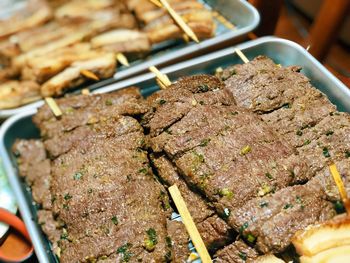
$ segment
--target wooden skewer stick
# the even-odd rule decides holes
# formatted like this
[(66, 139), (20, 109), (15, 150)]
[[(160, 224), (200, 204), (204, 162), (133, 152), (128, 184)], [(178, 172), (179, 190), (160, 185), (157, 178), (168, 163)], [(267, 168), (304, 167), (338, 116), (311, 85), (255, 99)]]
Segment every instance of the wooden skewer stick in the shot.
[(176, 185), (174, 185), (168, 188), (168, 189), (177, 208), (181, 216), (182, 220), (197, 251), (203, 263), (211, 263), (212, 261), (198, 230), (188, 210), (185, 202), (182, 197), (181, 193)]
[(257, 39), (259, 37), (252, 32), (250, 32), (249, 34), (248, 32), (248, 37), (253, 40), (253, 39)]
[(85, 88), (81, 90), (81, 93), (84, 95), (90, 95), (90, 90), (86, 88)]
[(91, 71), (87, 70), (82, 70), (81, 69), (80, 74), (90, 79), (98, 81), (99, 79), (99, 78), (96, 74)]
[(249, 63), (249, 59), (245, 56), (241, 50), (237, 48), (234, 49), (234, 50), (237, 54), (242, 60), (244, 63)]
[(336, 184), (341, 197), (348, 215), (350, 215), (350, 201), (348, 198), (347, 193), (340, 175), (337, 168), (335, 164), (331, 164), (329, 167), (331, 173)]
[(127, 59), (124, 54), (120, 53), (117, 53), (116, 57), (119, 62), (123, 65), (127, 67), (131, 66), (130, 65)]
[(187, 34), (184, 33), (182, 37), (183, 37), (183, 38), (186, 43), (190, 42), (190, 40)]
[(51, 110), (55, 116), (56, 117), (60, 117), (62, 116), (62, 112), (61, 110), (53, 98), (49, 97), (46, 97), (45, 100)]
[(217, 11), (213, 11), (212, 13), (215, 18), (225, 26), (229, 29), (233, 30), (236, 29), (236, 26), (232, 23), (219, 13)]
[(165, 88), (171, 85), (171, 82), (167, 76), (167, 75), (164, 74), (159, 71), (155, 66), (151, 66), (150, 68), (149, 66), (149, 70), (156, 75), (157, 79), (162, 83), (161, 88), (164, 88), (165, 85)]
[(156, 77), (156, 81), (159, 87), (163, 90), (167, 89), (167, 85), (166, 87), (165, 84), (162, 82), (157, 78)]
[(186, 34), (193, 40), (198, 43), (199, 43), (199, 41), (197, 37), (190, 27), (185, 23), (181, 16), (177, 14), (177, 13), (170, 5), (167, 1), (168, 0), (159, 0), (159, 1), (162, 5), (168, 12), (175, 21)]
[(159, 7), (162, 7), (162, 4), (158, 1), (160, 0), (150, 0), (152, 3)]

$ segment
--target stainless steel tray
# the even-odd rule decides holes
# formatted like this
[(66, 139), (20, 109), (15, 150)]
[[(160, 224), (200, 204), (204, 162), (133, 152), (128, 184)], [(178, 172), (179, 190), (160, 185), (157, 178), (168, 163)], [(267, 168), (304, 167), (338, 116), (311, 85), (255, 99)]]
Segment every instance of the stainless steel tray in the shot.
[[(334, 104), (338, 106), (338, 110), (350, 112), (350, 90), (302, 47), (296, 43), (291, 41), (275, 37), (265, 37), (246, 42), (241, 44), (202, 56), (171, 66), (165, 68), (160, 71), (168, 75), (171, 80), (175, 80), (182, 76), (203, 73), (214, 73), (217, 67), (227, 67), (234, 64), (243, 63), (241, 59), (234, 53), (234, 47), (241, 49), (250, 60), (259, 55), (265, 55), (273, 59), (276, 63), (284, 66), (293, 65), (298, 65), (302, 67), (302, 73), (310, 79), (313, 85), (325, 93)], [(123, 88), (129, 86), (136, 85), (142, 88), (154, 90), (157, 86), (155, 82), (153, 73), (148, 73), (140, 76), (124, 80), (114, 84), (108, 85), (102, 88), (95, 90), (96, 93), (103, 93)]]
[[(217, 28), (215, 37), (202, 41), (198, 44), (194, 43), (186, 43), (179, 41), (171, 41), (157, 45), (153, 49), (150, 56), (132, 62), (129, 67), (120, 66), (117, 72), (112, 78), (101, 81), (87, 87), (90, 91), (101, 87), (146, 71), (152, 65), (160, 67), (173, 62), (177, 62), (185, 59), (186, 57), (199, 55), (219, 45), (224, 45), (230, 42), (237, 41), (244, 38), (250, 32), (256, 28), (260, 20), (259, 14), (255, 8), (245, 0), (199, 0), (204, 3), (208, 8), (216, 11), (224, 16), (225, 18), (237, 27), (233, 30), (229, 29), (216, 19)], [(42, 105), (41, 101), (12, 109), (4, 110), (0, 110), (0, 119), (4, 119), (21, 112), (25, 112), (32, 108), (36, 108)]]
[[(16, 196), (21, 213), (32, 239), (38, 258), (40, 262), (47, 262), (56, 260), (50, 251), (49, 243), (36, 222), (36, 209), (31, 196), (30, 191), (23, 181), (19, 178), (16, 165), (11, 151), (11, 147), (16, 138), (38, 138), (38, 131), (33, 124), (31, 120), (32, 115), (36, 113), (36, 109), (32, 109), (27, 112), (16, 115), (7, 120), (0, 129), (0, 154), (3, 161), (8, 178)], [(304, 74), (309, 77), (314, 85), (328, 95), (332, 102), (338, 106), (339, 110), (350, 112), (350, 90), (346, 87), (325, 68), (302, 47), (293, 42), (273, 37), (266, 37), (238, 45), (237, 47), (241, 49), (249, 59), (259, 55), (265, 55), (284, 66), (295, 64), (302, 66)], [(165, 68), (161, 71), (166, 73), (173, 81), (182, 76), (200, 73), (213, 73), (218, 66), (225, 67), (238, 63), (242, 63), (231, 47), (223, 50)], [(143, 95), (147, 96), (158, 89), (154, 79), (154, 75), (150, 73), (123, 81), (95, 91), (97, 93), (105, 93), (131, 86), (137, 86), (141, 88)]]

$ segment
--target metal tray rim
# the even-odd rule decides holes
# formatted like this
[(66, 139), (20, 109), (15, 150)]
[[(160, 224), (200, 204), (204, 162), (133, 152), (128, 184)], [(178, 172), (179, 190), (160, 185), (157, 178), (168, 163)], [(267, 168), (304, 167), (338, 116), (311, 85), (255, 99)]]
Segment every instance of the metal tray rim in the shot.
[[(141, 71), (153, 65), (161, 64), (176, 58), (177, 57), (182, 57), (187, 55), (200, 49), (204, 49), (219, 43), (215, 37), (210, 39), (207, 39), (197, 44), (193, 44), (185, 47), (177, 52), (176, 56), (173, 54), (167, 55), (154, 59), (149, 60), (142, 63), (119, 73), (118, 72), (114, 75), (115, 79), (117, 76), (119, 79), (124, 78), (131, 75)], [(228, 32), (220, 36), (220, 42), (223, 42), (245, 34), (252, 31), (260, 22), (260, 15), (258, 11), (250, 4), (244, 0), (239, 0), (239, 2), (247, 8), (253, 15), (254, 19), (254, 23), (248, 26), (231, 31)]]
[[(285, 39), (273, 36), (268, 36), (253, 40), (230, 47), (201, 56), (182, 62), (161, 69), (161, 72), (166, 74), (196, 65), (206, 61), (208, 61), (235, 53), (234, 48), (238, 48), (244, 51), (246, 49), (258, 45), (266, 43), (280, 43), (293, 48), (297, 50), (308, 57), (309, 60), (318, 68), (342, 90), (342, 92), (347, 93), (350, 97), (350, 90), (336, 77), (327, 69), (315, 58), (304, 48), (300, 45), (292, 41)], [(117, 83), (108, 85), (99, 89), (94, 90), (93, 93), (104, 93), (120, 89), (124, 87), (133, 85), (133, 83), (136, 83), (149, 80), (155, 77), (153, 73), (147, 73), (142, 75), (135, 77), (123, 80)]]
[[(177, 58), (180, 58), (190, 54), (193, 52), (205, 49), (215, 45), (244, 35), (250, 32), (255, 29), (260, 22), (260, 14), (251, 4), (244, 0), (235, 0), (243, 6), (248, 9), (251, 14), (253, 18), (253, 22), (247, 26), (240, 28), (236, 30), (227, 32), (219, 36), (209, 39), (203, 41), (197, 44), (191, 44), (187, 46), (176, 51), (173, 51), (168, 54), (162, 56), (157, 58), (153, 58), (149, 60), (146, 60), (136, 65), (119, 72), (116, 72), (113, 77), (114, 78), (113, 82), (123, 79), (127, 78), (128, 76), (135, 75), (143, 71), (147, 70), (150, 66), (155, 65), (160, 65), (164, 63), (173, 61)], [(17, 107), (18, 108), (0, 110), (0, 119), (5, 119), (10, 117), (14, 115), (33, 108), (39, 108), (43, 103), (43, 99), (35, 102), (25, 105)]]
[(21, 113), (13, 116), (9, 119), (4, 122), (0, 129), (0, 136), (1, 140), (0, 145), (0, 153), (5, 171), (11, 187), (15, 196), (22, 218), (26, 226), (32, 241), (39, 262), (49, 262), (45, 251), (44, 246), (40, 237), (42, 235), (32, 219), (32, 215), (22, 190), (20, 179), (12, 165), (9, 155), (7, 154), (4, 139), (4, 137), (7, 131), (13, 124), (22, 119), (30, 116), (36, 113), (37, 109), (31, 109), (30, 111)]

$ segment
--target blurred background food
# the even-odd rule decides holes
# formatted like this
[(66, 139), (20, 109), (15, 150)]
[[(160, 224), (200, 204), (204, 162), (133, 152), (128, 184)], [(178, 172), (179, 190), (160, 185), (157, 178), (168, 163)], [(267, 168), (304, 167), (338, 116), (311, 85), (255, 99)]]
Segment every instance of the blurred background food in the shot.
[(350, 87), (350, 33), (350, 25), (349, 6), (350, 2), (345, 0), (334, 1), (330, 0), (312, 0), (308, 1), (296, 0), (273, 0), (269, 1), (259, 0), (248, 0), (257, 7), (261, 14), (262, 18), (261, 24), (255, 33), (259, 36), (266, 35), (274, 35), (294, 41), (300, 44), (306, 48), (309, 47), (312, 54), (323, 63), (333, 73)]
[[(14, 108), (38, 100), (43, 97), (64, 95), (65, 91), (73, 89), (92, 80), (96, 81), (112, 77), (116, 71), (116, 56), (121, 53), (130, 59), (141, 58), (146, 59), (147, 55), (151, 53), (154, 45), (174, 40), (183, 39), (184, 35), (182, 30), (165, 10), (146, 0), (121, 1), (115, 0), (75, 0), (71, 1), (55, 0), (30, 0), (12, 3), (16, 6), (9, 13), (11, 2), (3, 2), (2, 20), (0, 22), (0, 109)], [(212, 38), (215, 34), (216, 24), (213, 18), (213, 13), (201, 3), (195, 0), (180, 1), (176, 0), (170, 0), (173, 9), (179, 13), (199, 39)], [(165, 45), (173, 45), (171, 42)]]

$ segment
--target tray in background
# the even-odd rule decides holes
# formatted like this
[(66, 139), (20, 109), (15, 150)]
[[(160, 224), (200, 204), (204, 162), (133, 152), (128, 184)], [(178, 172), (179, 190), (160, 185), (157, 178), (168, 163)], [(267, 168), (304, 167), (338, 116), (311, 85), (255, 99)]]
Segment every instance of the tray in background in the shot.
[[(173, 81), (183, 76), (204, 73), (213, 74), (218, 67), (224, 68), (236, 64), (241, 64), (244, 62), (234, 53), (234, 48), (240, 48), (249, 60), (259, 55), (264, 55), (269, 57), (277, 64), (284, 66), (297, 65), (302, 67), (302, 73), (308, 77), (313, 85), (327, 95), (333, 104), (337, 105), (339, 111), (345, 111), (350, 112), (350, 90), (318, 61), (301, 46), (294, 42), (276, 37), (269, 36), (250, 41), (224, 49), (180, 63), (162, 69), (161, 72), (167, 74), (169, 78)], [(148, 73), (140, 76), (124, 80), (114, 84), (108, 85), (102, 88), (95, 90), (94, 93), (104, 93), (135, 85), (143, 89), (146, 95), (152, 91), (159, 89), (154, 79), (154, 73)]]
[[(204, 40), (197, 44), (193, 42), (187, 43), (183, 41), (167, 41), (154, 46), (150, 55), (144, 59), (139, 59), (131, 62), (130, 67), (120, 66), (115, 74), (113, 78), (105, 79), (86, 87), (93, 90), (118, 81), (148, 71), (149, 66), (155, 66), (160, 67), (186, 59), (190, 57), (197, 56), (222, 45), (228, 45), (229, 41), (231, 43), (244, 39), (248, 33), (254, 30), (259, 23), (260, 19), (259, 14), (255, 8), (245, 0), (198, 0), (205, 4), (208, 9), (215, 11), (221, 14), (230, 22), (236, 26), (235, 30), (229, 29), (219, 21), (215, 19), (217, 25), (216, 36), (212, 38)], [(38, 108), (43, 104), (42, 100), (12, 109), (0, 110), (0, 119), (5, 119), (21, 112), (25, 112), (33, 108)]]

